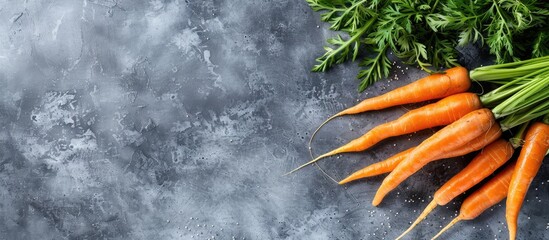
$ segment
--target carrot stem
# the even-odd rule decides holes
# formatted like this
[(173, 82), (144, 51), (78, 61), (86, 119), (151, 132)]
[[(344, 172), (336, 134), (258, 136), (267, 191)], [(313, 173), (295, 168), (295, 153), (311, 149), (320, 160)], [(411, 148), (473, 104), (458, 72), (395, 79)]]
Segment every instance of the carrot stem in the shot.
[(534, 58), (526, 60), (508, 63), (491, 65), (477, 68), (471, 71), (470, 74), (471, 79), (478, 81), (485, 81), (489, 82), (500, 83), (502, 79), (509, 79), (526, 75), (532, 72), (532, 65), (539, 67), (547, 67), (549, 62), (549, 55), (544, 57)]
[(509, 141), (515, 149), (521, 146), (524, 142), (524, 135), (529, 124), (529, 122), (527, 122), (522, 124), (518, 131), (513, 137), (514, 138), (509, 139)]
[(531, 108), (520, 111), (508, 116), (504, 117), (500, 122), (501, 127), (503, 131), (505, 131), (524, 123), (525, 123), (549, 113), (549, 99), (542, 103)]
[(489, 82), (503, 85), (480, 97), (484, 106), (491, 108), (496, 119), (504, 118), (500, 121), (503, 132), (504, 131), (549, 113), (549, 91), (546, 90), (549, 85), (549, 56), (545, 56), (506, 64), (497, 64), (489, 66), (480, 67), (470, 71), (470, 76), (472, 80)]
[(481, 96), (482, 103), (486, 106), (493, 105), (493, 103), (497, 103), (507, 98), (523, 88), (524, 88), (525, 84), (530, 82), (538, 76), (549, 70), (547, 69), (540, 69), (522, 76), (515, 79), (509, 80), (499, 87)]
[(547, 72), (546, 77), (542, 78), (537, 81), (532, 81), (524, 84), (524, 88), (515, 93), (502, 102), (492, 109), (496, 118), (503, 117), (517, 112), (525, 108), (527, 108), (535, 104), (540, 102), (545, 101), (549, 98), (549, 91), (546, 89), (549, 84), (549, 74)]

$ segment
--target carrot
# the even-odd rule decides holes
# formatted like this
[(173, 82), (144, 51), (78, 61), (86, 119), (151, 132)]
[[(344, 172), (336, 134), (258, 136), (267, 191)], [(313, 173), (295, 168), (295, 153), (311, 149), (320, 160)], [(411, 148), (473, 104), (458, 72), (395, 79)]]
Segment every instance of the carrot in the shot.
[(546, 153), (549, 148), (549, 125), (541, 122), (535, 122), (529, 129), (526, 134), (525, 141), (517, 161), (517, 167), (512, 177), (506, 205), (506, 216), (509, 232), (509, 239), (512, 240), (516, 237), (518, 217), (522, 204), (528, 189), (532, 181), (539, 169)]
[(469, 78), (467, 69), (463, 67), (456, 67), (446, 70), (444, 74), (433, 74), (418, 80), (412, 83), (379, 96), (364, 100), (358, 104), (350, 108), (344, 110), (336, 115), (340, 115), (354, 114), (373, 110), (377, 110), (409, 103), (413, 103), (442, 98), (458, 93), (464, 92), (469, 89), (471, 83)]
[(448, 203), (460, 194), (472, 187), (487, 177), (511, 158), (514, 152), (512, 145), (507, 141), (500, 138), (500, 139), (488, 145), (459, 173), (453, 177), (446, 183), (435, 193), (434, 198), (437, 202), (438, 205), (444, 205)]
[(313, 133), (309, 141), (309, 150), (312, 141), (318, 131), (328, 122), (337, 117), (350, 114), (355, 114), (374, 110), (378, 110), (405, 104), (414, 103), (443, 98), (455, 94), (464, 92), (469, 89), (471, 83), (469, 77), (467, 69), (460, 67), (455, 67), (447, 70), (444, 74), (437, 73), (427, 76), (407, 85), (400, 87), (382, 95), (366, 99), (354, 106), (346, 109), (330, 117), (321, 124)]
[(300, 169), (325, 157), (331, 156), (339, 153), (350, 152), (356, 152), (365, 150), (379, 142), (387, 138), (414, 132), (428, 128), (450, 124), (470, 112), (481, 108), (482, 105), (478, 96), (472, 93), (460, 93), (445, 98), (439, 101), (408, 112), (396, 120), (382, 124), (372, 129), (362, 136), (336, 149), (322, 155), (306, 163), (291, 171), (291, 173)]
[(384, 179), (373, 200), (373, 205), (376, 206), (381, 202), (385, 195), (397, 187), (400, 183), (423, 167), (425, 165), (440, 156), (460, 147), (465, 145), (473, 139), (485, 133), (496, 124), (493, 114), (490, 110), (483, 108), (469, 113), (453, 123), (443, 128), (424, 141), (415, 149)]
[(515, 163), (512, 163), (477, 190), (465, 199), (460, 209), (460, 214), (438, 233), (431, 240), (438, 238), (443, 233), (453, 226), (453, 225), (462, 220), (472, 220), (484, 212), (484, 211), (498, 203), (506, 197), (509, 189), (510, 190), (509, 184), (515, 168)]
[(455, 67), (450, 69), (446, 70), (444, 74), (439, 73), (433, 74), (379, 96), (363, 100), (355, 106), (346, 109), (334, 115), (321, 124), (317, 130), (333, 118), (345, 115), (354, 114), (375, 110), (378, 110), (405, 104), (414, 103), (443, 98), (455, 94), (464, 92), (469, 89), (471, 83), (469, 78), (467, 69), (463, 67)]
[[(412, 147), (393, 156), (385, 160), (368, 166), (352, 174), (343, 180), (338, 183), (343, 184), (359, 179), (378, 175), (390, 172), (395, 169), (398, 164), (403, 161), (406, 157), (415, 147)], [(476, 138), (467, 144), (455, 150), (449, 152), (439, 157), (438, 159), (450, 158), (464, 155), (480, 149), (501, 136), (501, 131), (498, 125), (494, 125), (487, 133)]]
[(405, 159), (407, 155), (415, 149), (415, 147), (413, 147), (394, 155), (383, 161), (372, 164), (364, 168), (353, 173), (344, 179), (339, 182), (340, 185), (345, 184), (349, 182), (363, 178), (375, 176), (390, 172), (403, 160)]
[(500, 138), (500, 139), (490, 144), (483, 149), (466, 167), (437, 190), (432, 200), (425, 209), (409, 228), (398, 237), (397, 240), (401, 238), (415, 227), (420, 222), (427, 217), (427, 215), (439, 205), (441, 206), (446, 204), (459, 195), (471, 188), (494, 172), (498, 168), (510, 159), (513, 154), (514, 150), (511, 144), (507, 141)]

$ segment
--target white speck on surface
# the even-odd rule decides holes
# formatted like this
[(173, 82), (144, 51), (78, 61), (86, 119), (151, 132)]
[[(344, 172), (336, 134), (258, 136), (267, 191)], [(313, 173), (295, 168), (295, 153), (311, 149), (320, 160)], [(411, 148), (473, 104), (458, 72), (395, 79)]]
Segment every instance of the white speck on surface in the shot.
[(58, 20), (57, 20), (55, 25), (51, 33), (52, 33), (52, 38), (53, 40), (57, 40), (57, 35), (60, 25), (61, 25), (63, 20), (65, 16), (65, 14), (64, 12)]
[(198, 50), (199, 50), (199, 46), (201, 43), (200, 37), (198, 36), (197, 32), (192, 29), (187, 28), (182, 31), (182, 32), (177, 34), (172, 38), (171, 42), (180, 50), (185, 54), (189, 54), (193, 49)]

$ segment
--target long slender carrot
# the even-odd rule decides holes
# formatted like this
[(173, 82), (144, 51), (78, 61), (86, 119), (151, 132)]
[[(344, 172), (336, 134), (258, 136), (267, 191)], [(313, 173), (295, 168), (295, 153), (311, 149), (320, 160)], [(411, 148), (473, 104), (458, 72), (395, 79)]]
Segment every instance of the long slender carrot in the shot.
[(434, 198), (437, 202), (438, 205), (445, 205), (461, 194), (480, 182), (491, 174), (510, 159), (514, 153), (514, 149), (510, 142), (500, 138), (500, 139), (488, 145), (461, 171), (446, 183), (434, 194)]
[(508, 165), (505, 169), (500, 172), (481, 187), (465, 199), (460, 209), (460, 214), (431, 239), (434, 240), (458, 222), (464, 220), (471, 220), (475, 218), (491, 207), (503, 200), (507, 196), (508, 190), (510, 190), (509, 184), (516, 164), (514, 163)]
[(525, 141), (517, 161), (517, 166), (511, 180), (510, 187), (506, 204), (506, 216), (509, 232), (509, 239), (512, 240), (516, 238), (518, 217), (520, 210), (528, 189), (533, 179), (536, 175), (541, 165), (545, 155), (549, 148), (549, 125), (541, 122), (535, 122), (529, 129), (526, 134)]
[(319, 126), (313, 133), (309, 142), (309, 147), (312, 140), (320, 128), (333, 119), (340, 116), (360, 113), (368, 111), (384, 109), (390, 107), (406, 104), (420, 102), (442, 98), (463, 92), (469, 89), (471, 83), (469, 77), (467, 69), (460, 67), (455, 67), (445, 71), (443, 74), (439, 73), (433, 74), (379, 96), (363, 100), (355, 106), (346, 109), (330, 117)]
[(502, 138), (490, 144), (483, 149), (466, 167), (437, 190), (432, 200), (425, 209), (409, 228), (400, 235), (397, 239), (401, 238), (414, 228), (418, 224), (427, 217), (427, 215), (439, 205), (441, 206), (446, 204), (459, 195), (471, 188), (494, 172), (497, 169), (510, 159), (513, 154), (514, 150), (511, 144)]
[(377, 110), (399, 105), (419, 102), (442, 98), (458, 93), (464, 92), (469, 89), (471, 83), (469, 78), (467, 69), (463, 67), (455, 67), (450, 69), (446, 70), (444, 74), (439, 73), (430, 75), (405, 86), (399, 88), (379, 96), (364, 100), (355, 106), (342, 111), (342, 112), (335, 115), (354, 114), (372, 110)]
[(472, 93), (461, 93), (449, 96), (435, 103), (426, 105), (417, 109), (411, 110), (396, 120), (382, 124), (372, 129), (362, 136), (336, 149), (322, 155), (306, 163), (291, 171), (291, 173), (300, 169), (325, 157), (334, 155), (339, 153), (363, 151), (374, 145), (384, 139), (438, 126), (448, 125), (470, 112), (481, 108), (482, 105), (477, 95)]
[(403, 160), (405, 159), (407, 155), (415, 149), (415, 146), (405, 150), (392, 156), (387, 159), (383, 161), (372, 164), (364, 168), (353, 173), (344, 179), (339, 182), (340, 185), (345, 184), (349, 182), (363, 178), (375, 176), (390, 172)]
[(383, 181), (374, 198), (373, 205), (377, 206), (387, 194), (399, 185), (403, 181), (427, 164), (435, 159), (439, 156), (465, 145), (473, 139), (485, 133), (496, 124), (493, 114), (490, 110), (483, 108), (469, 113), (453, 123), (443, 128), (424, 141), (409, 154), (406, 159), (401, 162)]
[[(390, 172), (395, 169), (398, 164), (403, 161), (406, 157), (415, 147), (412, 147), (393, 156), (383, 161), (376, 163), (370, 165), (360, 170), (353, 173), (346, 178), (339, 182), (339, 184), (343, 184), (359, 179), (378, 175)], [(446, 154), (440, 156), (439, 159), (450, 158), (464, 155), (480, 149), (501, 136), (501, 130), (498, 125), (494, 125), (487, 133), (476, 138), (467, 144)]]

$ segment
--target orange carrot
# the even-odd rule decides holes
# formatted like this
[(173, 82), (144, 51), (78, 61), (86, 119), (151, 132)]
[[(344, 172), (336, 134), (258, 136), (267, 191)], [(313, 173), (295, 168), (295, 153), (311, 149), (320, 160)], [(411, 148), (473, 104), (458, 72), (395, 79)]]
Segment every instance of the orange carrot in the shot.
[(391, 172), (402, 160), (406, 158), (407, 155), (415, 149), (415, 147), (412, 147), (397, 154), (392, 156), (386, 160), (372, 164), (364, 168), (353, 173), (344, 179), (339, 182), (339, 184), (345, 184), (349, 182), (363, 178), (380, 175), (386, 173)]
[[(393, 156), (383, 161), (376, 163), (370, 165), (352, 174), (343, 180), (338, 183), (343, 184), (359, 179), (378, 175), (390, 172), (396, 168), (396, 166), (406, 158), (407, 154), (411, 152), (415, 147), (412, 147)], [(467, 144), (459, 148), (449, 152), (439, 157), (438, 159), (450, 158), (464, 155), (480, 149), (501, 136), (501, 130), (498, 125), (494, 125), (487, 133), (476, 138)]]
[(493, 206), (502, 200), (507, 196), (508, 190), (510, 190), (509, 184), (515, 167), (515, 163), (512, 163), (477, 190), (465, 199), (460, 209), (460, 214), (431, 239), (437, 238), (456, 223), (462, 220), (472, 220), (484, 212), (484, 211)]
[(514, 149), (510, 143), (502, 138), (485, 147), (463, 170), (453, 177), (446, 183), (434, 194), (434, 198), (437, 202), (438, 205), (445, 205), (459, 195), (475, 185), (487, 177), (511, 158), (514, 152)]
[(470, 93), (460, 93), (445, 98), (435, 103), (427, 105), (417, 109), (411, 110), (396, 120), (377, 126), (362, 136), (338, 148), (320, 156), (313, 160), (304, 164), (290, 172), (290, 173), (295, 171), (317, 161), (322, 158), (340, 153), (363, 151), (374, 145), (384, 139), (395, 136), (406, 134), (433, 127), (450, 124), (468, 113), (482, 107), (480, 100), (477, 95)]
[(475, 138), (485, 133), (496, 124), (493, 114), (489, 109), (483, 108), (472, 112), (440, 130), (424, 141), (415, 149), (384, 179), (373, 200), (373, 205), (377, 206), (387, 194), (399, 185), (404, 180), (416, 172), (428, 163), (436, 159), (441, 155), (445, 154), (466, 144)]
[(535, 122), (529, 129), (526, 134), (525, 141), (517, 161), (517, 166), (511, 180), (510, 187), (506, 204), (506, 216), (509, 232), (509, 239), (512, 240), (516, 237), (518, 217), (524, 198), (531, 183), (539, 169), (546, 153), (549, 148), (549, 125), (539, 122)]
[(409, 228), (398, 237), (397, 240), (401, 238), (415, 227), (420, 222), (427, 217), (427, 215), (439, 205), (441, 206), (446, 204), (459, 195), (471, 188), (494, 172), (498, 168), (510, 159), (513, 154), (514, 149), (508, 141), (500, 139), (485, 147), (466, 167), (437, 190), (432, 200), (425, 209)]
[(430, 75), (414, 82), (391, 91), (382, 95), (367, 99), (352, 107), (346, 109), (330, 117), (319, 126), (312, 134), (309, 143), (309, 148), (314, 137), (321, 127), (331, 120), (337, 117), (350, 114), (355, 114), (374, 110), (378, 110), (405, 104), (414, 103), (443, 98), (455, 94), (464, 92), (469, 89), (471, 83), (469, 78), (467, 69), (460, 67), (455, 67), (447, 70), (443, 75), (439, 73)]
[(364, 100), (355, 106), (344, 110), (336, 115), (342, 116), (340, 115), (354, 114), (373, 110), (377, 110), (410, 103), (415, 103), (430, 100), (442, 98), (458, 93), (464, 92), (469, 89), (471, 83), (469, 78), (467, 69), (463, 67), (455, 67), (450, 69), (449, 69), (443, 74), (433, 74), (418, 80), (412, 83), (379, 96)]

